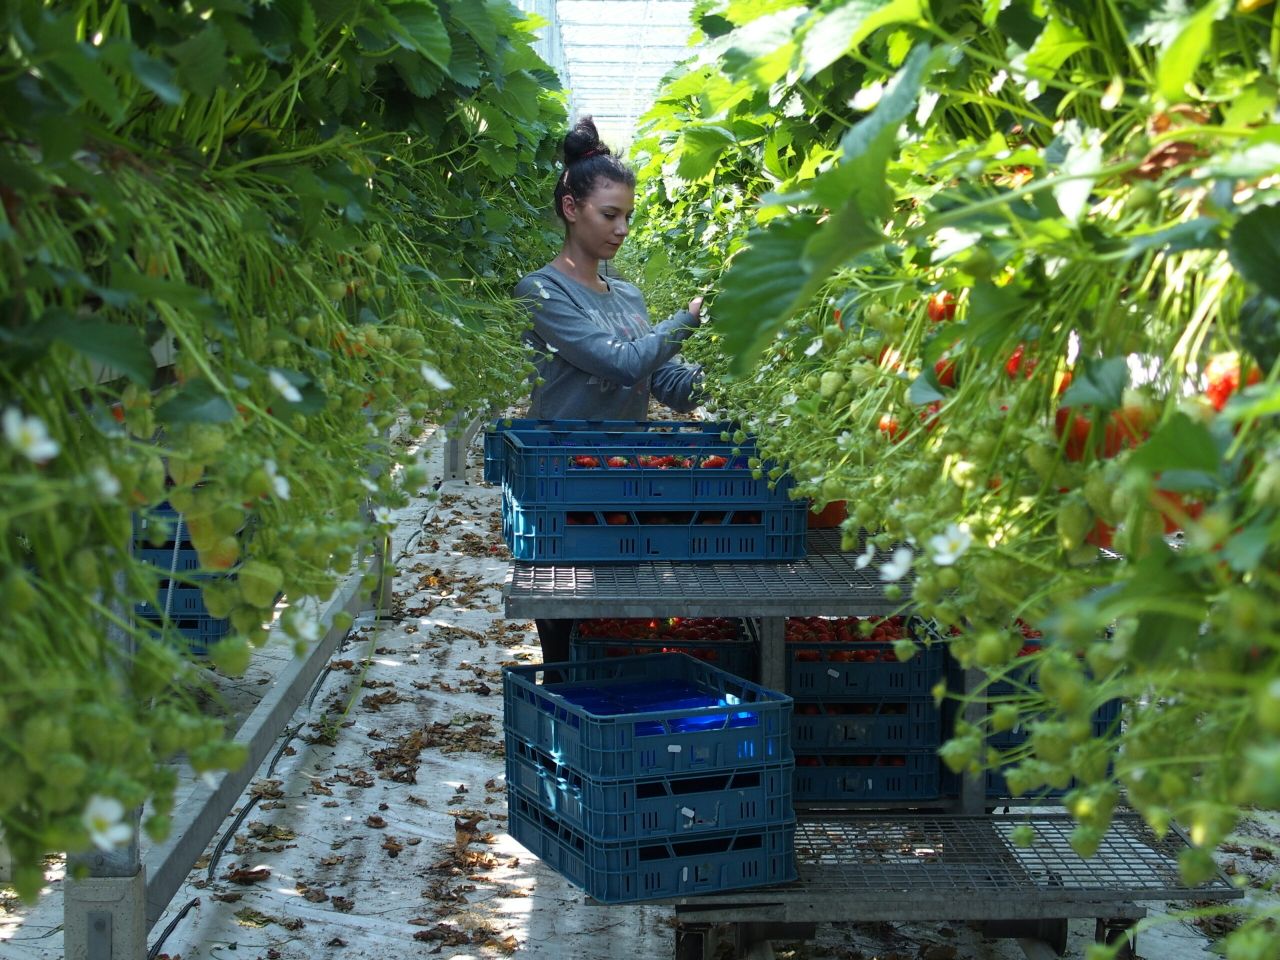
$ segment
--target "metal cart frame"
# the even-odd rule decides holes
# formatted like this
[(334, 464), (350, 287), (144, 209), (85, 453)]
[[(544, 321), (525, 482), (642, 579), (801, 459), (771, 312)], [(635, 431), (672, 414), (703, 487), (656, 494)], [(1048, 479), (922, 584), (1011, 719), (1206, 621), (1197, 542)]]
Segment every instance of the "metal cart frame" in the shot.
[[(1159, 840), (1132, 811), (1119, 813), (1095, 857), (1083, 861), (1068, 845), (1072, 820), (1063, 812), (993, 813), (980, 778), (966, 778), (958, 797), (931, 803), (844, 805), (844, 809), (797, 807), (796, 847), (800, 879), (785, 886), (659, 901), (674, 906), (678, 918), (676, 960), (706, 960), (714, 954), (718, 932), (728, 925), (739, 957), (768, 957), (770, 940), (811, 938), (817, 923), (839, 921), (968, 921), (981, 924), (986, 934), (1019, 938), (1029, 957), (1064, 951), (1069, 918), (1095, 918), (1097, 939), (1112, 942), (1146, 914), (1142, 900), (1227, 899), (1242, 895), (1221, 874), (1202, 886), (1189, 888), (1180, 880), (1176, 857), (1189, 841), (1175, 829)], [(858, 569), (854, 556), (840, 550), (839, 531), (814, 530), (809, 534), (806, 558), (783, 562), (540, 565), (514, 562), (504, 590), (506, 615), (515, 618), (714, 616), (755, 618), (758, 623), (762, 685), (780, 690), (786, 687), (785, 617), (889, 615), (900, 606), (885, 599), (874, 563)], [(1023, 823), (1035, 829), (1038, 843), (1024, 850), (1011, 843), (1010, 832)], [(981, 675), (971, 672), (965, 683), (971, 687)]]

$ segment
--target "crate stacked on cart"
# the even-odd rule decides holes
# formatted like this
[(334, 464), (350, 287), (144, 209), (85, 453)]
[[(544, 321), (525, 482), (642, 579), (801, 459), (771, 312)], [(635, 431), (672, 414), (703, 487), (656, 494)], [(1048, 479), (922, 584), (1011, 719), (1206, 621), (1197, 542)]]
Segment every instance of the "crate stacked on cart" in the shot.
[[(982, 694), (992, 709), (1003, 703), (1038, 695), (1039, 689), (1037, 669), (1033, 661), (1024, 659), (1041, 651), (1042, 634), (1020, 620), (1017, 624), (1023, 635), (1023, 644), (1018, 653), (1019, 662), (1010, 670), (1005, 679), (990, 683)], [(985, 792), (988, 799), (1059, 800), (1076, 784), (1074, 780), (1063, 788), (1041, 787), (1025, 798), (1013, 798), (1003, 771), (1017, 761), (1012, 760), (1002, 766), (984, 771)], [(1016, 752), (1027, 744), (1031, 734), (1026, 723), (1020, 722), (1011, 729), (989, 732), (986, 743), (1004, 756), (1016, 756)], [(1102, 704), (1090, 714), (1092, 732), (1095, 737), (1102, 737), (1113, 731), (1119, 723), (1122, 709), (1121, 701), (1113, 699)], [(948, 772), (946, 778), (948, 793), (959, 790), (958, 778)], [(952, 684), (955, 689), (961, 689), (962, 679), (957, 670)]]
[(629, 423), (626, 429), (590, 429), (598, 424), (566, 421), (525, 430), (516, 425), (486, 436), (486, 467), (489, 477), (500, 468), (503, 482), (503, 533), (515, 560), (539, 563), (634, 562), (660, 560), (703, 562), (745, 560), (785, 560), (803, 557), (806, 547), (807, 504), (789, 497), (793, 484), (788, 476), (768, 477), (769, 465), (757, 463), (755, 447), (749, 439), (737, 444), (722, 424)]
[[(795, 801), (805, 804), (934, 801), (942, 796), (942, 770), (936, 749), (944, 741), (943, 716), (932, 691), (946, 676), (946, 651), (918, 618), (796, 617), (788, 618), (785, 630), (788, 687), (795, 701), (791, 741), (796, 754)], [(899, 659), (900, 642), (908, 640), (914, 649), (911, 659)]]
[[(1013, 667), (1005, 680), (999, 680), (988, 686), (984, 695), (992, 707), (1006, 701), (1037, 695), (1039, 691), (1037, 672), (1029, 663)], [(1064, 787), (1041, 787), (1028, 797), (1013, 797), (1003, 772), (1011, 763), (983, 772), (988, 800), (1018, 799), (1031, 801), (1042, 800), (1060, 800), (1075, 784), (1074, 780)], [(988, 733), (987, 744), (1004, 755), (1013, 755), (1031, 739), (1028, 723), (1020, 722), (1009, 730)], [(1102, 737), (1113, 731), (1120, 720), (1121, 700), (1108, 700), (1089, 715), (1093, 736)], [(1028, 637), (1027, 641), (1019, 651), (1019, 659), (1040, 651), (1039, 634)]]
[(620, 903), (776, 884), (795, 879), (790, 699), (683, 654), (647, 654), (504, 670), (504, 708), (510, 835), (600, 903)]
[(575, 620), (570, 633), (571, 657), (574, 661), (594, 660), (647, 653), (683, 653), (745, 679), (754, 680), (758, 678), (759, 645), (751, 621), (743, 618), (713, 617), (670, 617), (666, 618), (596, 618)]
[(179, 514), (167, 501), (133, 516), (133, 550), (136, 557), (159, 570), (156, 601), (137, 604), (133, 613), (138, 620), (151, 625), (158, 634), (166, 620), (186, 641), (188, 652), (201, 657), (229, 631), (229, 619), (212, 617), (206, 607), (200, 587), (188, 581), (202, 579), (212, 574), (200, 572), (199, 557)]

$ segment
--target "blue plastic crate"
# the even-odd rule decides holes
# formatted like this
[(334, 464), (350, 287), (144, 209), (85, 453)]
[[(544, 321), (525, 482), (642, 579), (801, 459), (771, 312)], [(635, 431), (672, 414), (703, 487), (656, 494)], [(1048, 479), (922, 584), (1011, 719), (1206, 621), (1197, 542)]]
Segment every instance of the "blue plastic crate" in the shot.
[(736, 425), (726, 422), (687, 421), (558, 420), (553, 419), (498, 418), (486, 426), (483, 438), (484, 459), (483, 478), (486, 483), (499, 484), (504, 480), (507, 459), (506, 432), (512, 430), (528, 431), (535, 430), (614, 432), (621, 431), (638, 431), (658, 433), (679, 433), (712, 436), (718, 438), (722, 432), (736, 430)]
[(532, 745), (580, 775), (597, 778), (649, 776), (731, 769), (751, 764), (783, 763), (793, 759), (790, 745), (791, 697), (764, 688), (682, 654), (653, 654), (602, 660), (505, 668), (504, 677), (505, 732)]
[(506, 772), (509, 788), (532, 800), (543, 810), (592, 840), (605, 841), (665, 837), (779, 825), (794, 820), (792, 797), (793, 764), (758, 764), (722, 771), (641, 779), (623, 778), (600, 779), (585, 777), (523, 740), (507, 737)]
[[(788, 688), (797, 699), (815, 701), (850, 699), (911, 699), (930, 696), (933, 687), (946, 676), (947, 652), (945, 643), (935, 642), (928, 646), (918, 641), (916, 655), (907, 661), (898, 661), (892, 643), (852, 642), (786, 642)], [(909, 628), (915, 636), (922, 638), (928, 634), (919, 619), (912, 619)]]
[(654, 510), (541, 507), (525, 508), (504, 495), (502, 532), (515, 560), (526, 562), (569, 563), (631, 562), (660, 560), (692, 562), (799, 559), (807, 550), (807, 504), (803, 501), (756, 508), (730, 509), (680, 505)]
[[(1106, 702), (1092, 714), (1091, 719), (1094, 736), (1102, 736), (1108, 733), (1119, 718), (1123, 701), (1117, 699)], [(987, 742), (996, 749), (1005, 750), (1020, 746), (1028, 740), (1029, 732), (1021, 723), (1010, 730), (990, 734), (987, 738)], [(994, 691), (997, 685), (993, 684), (991, 690)]]
[(744, 679), (755, 680), (758, 676), (758, 647), (756, 638), (747, 620), (737, 619), (737, 640), (701, 640), (656, 636), (652, 638), (590, 636), (584, 637), (579, 633), (581, 621), (575, 621), (570, 634), (571, 659), (575, 661), (597, 660), (621, 656), (667, 652), (685, 653)]
[[(756, 479), (747, 461), (756, 454), (753, 444), (734, 445), (708, 433), (614, 432), (536, 430), (507, 430), (504, 486), (524, 508), (554, 505), (584, 505), (604, 508), (611, 505), (654, 506), (677, 504), (752, 506), (787, 503), (794, 480), (787, 474), (772, 482), (763, 477)], [(680, 458), (678, 463), (662, 465), (656, 462), (668, 456)]]
[(511, 836), (553, 869), (601, 903), (612, 904), (718, 892), (785, 883), (795, 880), (794, 822), (772, 826), (690, 836), (612, 841), (592, 840), (517, 791), (509, 795), (508, 830)]
[(797, 754), (793, 800), (798, 803), (889, 801), (926, 801), (939, 799), (942, 794), (942, 767), (935, 751), (898, 754), (883, 753), (852, 756), (813, 755)]
[[(869, 750), (903, 751), (936, 748), (941, 743), (942, 721), (941, 711), (930, 698), (905, 701), (853, 702), (836, 701), (819, 704), (796, 703), (793, 711), (792, 746), (797, 753), (813, 753), (838, 751), (863, 753)], [(819, 713), (808, 712), (816, 707)]]
[[(198, 587), (174, 585), (168, 620), (187, 640), (189, 651), (195, 655), (205, 655), (210, 645), (229, 633), (230, 624), (228, 619), (216, 619), (210, 616), (205, 606), (202, 591)], [(155, 603), (146, 602), (135, 605), (135, 614), (138, 619), (149, 623), (158, 631), (161, 623), (169, 589), (167, 581), (161, 581)]]

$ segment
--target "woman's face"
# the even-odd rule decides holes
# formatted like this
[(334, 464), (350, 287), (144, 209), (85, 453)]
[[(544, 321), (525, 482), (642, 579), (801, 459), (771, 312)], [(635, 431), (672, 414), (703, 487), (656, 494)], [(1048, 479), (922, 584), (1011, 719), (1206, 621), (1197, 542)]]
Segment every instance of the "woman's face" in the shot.
[(634, 188), (621, 183), (599, 179), (584, 201), (579, 203), (571, 196), (564, 197), (564, 209), (570, 239), (585, 255), (607, 261), (616, 255), (629, 231), (629, 224), (634, 208)]

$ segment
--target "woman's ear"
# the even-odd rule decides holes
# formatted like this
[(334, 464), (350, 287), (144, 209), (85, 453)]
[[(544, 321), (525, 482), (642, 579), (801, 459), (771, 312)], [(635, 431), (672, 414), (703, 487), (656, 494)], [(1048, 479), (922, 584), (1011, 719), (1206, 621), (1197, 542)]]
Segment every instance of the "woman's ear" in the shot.
[(566, 194), (562, 199), (562, 210), (565, 220), (570, 223), (575, 223), (578, 214), (576, 201), (572, 194)]

